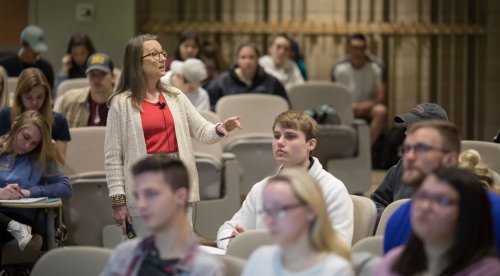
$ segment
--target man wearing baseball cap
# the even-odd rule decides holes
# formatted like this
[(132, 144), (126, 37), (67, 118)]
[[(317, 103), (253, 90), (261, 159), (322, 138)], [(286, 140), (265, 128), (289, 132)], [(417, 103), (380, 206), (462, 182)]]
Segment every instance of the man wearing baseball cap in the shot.
[[(387, 172), (383, 180), (375, 192), (371, 196), (371, 198), (376, 205), (379, 216), (389, 204), (396, 200), (410, 197), (413, 191), (413, 187), (402, 180), (402, 176), (405, 169), (403, 165), (402, 159), (400, 159), (397, 164), (391, 167)], [(409, 112), (394, 116), (394, 122), (407, 128), (414, 123), (429, 120), (442, 120), (447, 121), (448, 117), (446, 111), (440, 106), (434, 103), (424, 103), (414, 106)]]
[(70, 127), (101, 126), (106, 126), (107, 118), (109, 108), (106, 103), (108, 98), (113, 92), (115, 77), (113, 73), (113, 63), (107, 54), (100, 53), (96, 53), (88, 57), (86, 73), (90, 86), (85, 88), (73, 89), (58, 97), (55, 104), (54, 109), (57, 112), (63, 113), (67, 119)]
[(161, 79), (162, 83), (173, 86), (184, 92), (194, 106), (199, 110), (209, 110), (210, 108), (209, 96), (206, 90), (201, 87), (203, 81), (207, 79), (208, 75), (205, 64), (201, 60), (194, 58), (190, 58), (183, 61), (176, 60), (171, 63), (170, 70)]
[(25, 27), (21, 34), (21, 47), (17, 53), (18, 54), (11, 54), (0, 60), (0, 65), (6, 69), (9, 77), (17, 77), (24, 69), (32, 67), (40, 69), (44, 74), (52, 88), (54, 83), (54, 74), (52, 65), (46, 60), (41, 57), (41, 53), (47, 51), (48, 47), (45, 41), (44, 32), (40, 27), (34, 25), (30, 25)]

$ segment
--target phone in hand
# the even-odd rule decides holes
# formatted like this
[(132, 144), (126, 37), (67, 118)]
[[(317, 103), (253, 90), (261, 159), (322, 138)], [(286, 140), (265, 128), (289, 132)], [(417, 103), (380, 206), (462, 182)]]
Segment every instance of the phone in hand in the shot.
[(135, 230), (134, 230), (132, 225), (129, 223), (127, 219), (125, 220), (126, 224), (126, 235), (128, 239), (131, 239), (136, 237), (137, 236)]

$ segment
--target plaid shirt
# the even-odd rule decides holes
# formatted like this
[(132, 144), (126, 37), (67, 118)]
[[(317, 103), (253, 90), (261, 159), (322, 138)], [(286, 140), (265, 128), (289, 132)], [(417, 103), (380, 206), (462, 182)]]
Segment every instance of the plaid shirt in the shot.
[[(134, 239), (126, 242), (117, 247), (107, 264), (101, 275), (118, 275), (122, 276), (137, 275), (140, 271), (142, 265), (145, 259), (153, 252), (158, 252), (152, 235), (141, 239)], [(172, 275), (223, 275), (224, 268), (220, 261), (214, 257), (204, 252), (199, 247), (196, 238), (193, 236), (186, 254), (177, 262), (172, 266), (164, 266), (165, 274)]]

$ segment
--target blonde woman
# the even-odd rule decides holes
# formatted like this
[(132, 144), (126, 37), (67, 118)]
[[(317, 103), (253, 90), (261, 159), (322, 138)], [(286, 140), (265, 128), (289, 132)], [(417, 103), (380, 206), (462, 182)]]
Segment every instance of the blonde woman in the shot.
[(6, 107), (0, 111), (0, 136), (7, 134), (11, 128), (11, 124), (14, 122), (15, 118), (24, 112), (33, 110), (39, 112), (50, 125), (51, 135), (60, 156), (64, 162), (67, 142), (71, 140), (67, 121), (62, 114), (52, 111), (51, 88), (45, 76), (42, 71), (36, 68), (27, 68), (21, 72), (18, 78), (14, 99), (12, 107)]
[(266, 217), (266, 222), (275, 245), (261, 247), (252, 254), (244, 270), (243, 275), (355, 275), (350, 262), (350, 253), (347, 246), (336, 234), (330, 223), (322, 193), (317, 181), (303, 169), (283, 169), (278, 175), (269, 179), (264, 189), (263, 196), (263, 212)]
[(479, 177), (480, 181), (485, 185), (488, 190), (491, 190), (498, 194), (500, 191), (500, 177), (497, 172), (492, 170), (483, 162), (479, 152), (473, 149), (469, 149), (462, 152), (459, 157), (459, 167), (461, 167), (472, 171), (475, 175)]

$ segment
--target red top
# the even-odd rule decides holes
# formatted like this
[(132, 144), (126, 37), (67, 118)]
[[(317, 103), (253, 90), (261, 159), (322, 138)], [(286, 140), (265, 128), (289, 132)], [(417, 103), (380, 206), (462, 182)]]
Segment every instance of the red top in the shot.
[(178, 147), (174, 123), (172, 115), (168, 106), (166, 103), (162, 93), (160, 93), (159, 101), (156, 103), (152, 103), (144, 100), (141, 104), (142, 111), (141, 113), (141, 117), (147, 152), (148, 154), (163, 153), (171, 153), (178, 152)]

